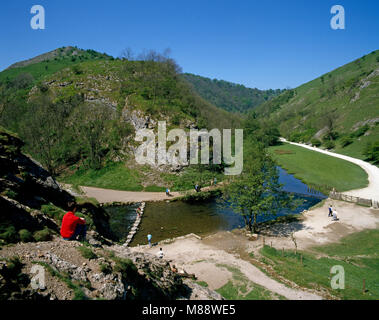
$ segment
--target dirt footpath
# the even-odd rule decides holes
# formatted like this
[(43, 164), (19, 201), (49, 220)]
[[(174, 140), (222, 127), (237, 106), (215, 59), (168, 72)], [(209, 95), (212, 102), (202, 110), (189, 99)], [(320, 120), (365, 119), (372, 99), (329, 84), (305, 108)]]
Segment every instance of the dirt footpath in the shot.
[(249, 280), (273, 292), (292, 300), (320, 300), (322, 297), (309, 291), (290, 288), (272, 279), (249, 262), (242, 259), (236, 254), (229, 253), (222, 249), (217, 248), (195, 237), (188, 237), (169, 244), (163, 244), (150, 248), (146, 246), (132, 247), (133, 251), (147, 252), (153, 254), (158, 253), (160, 247), (163, 249), (165, 259), (171, 260), (179, 270), (183, 269), (188, 273), (192, 273), (196, 275), (198, 280), (207, 282), (210, 289), (214, 290), (221, 287), (232, 279), (232, 273), (221, 265), (225, 265), (239, 269)]
[[(171, 200), (175, 198), (182, 197), (185, 193), (176, 192), (170, 192), (170, 196), (167, 196), (165, 192), (142, 192), (124, 191), (91, 187), (84, 186), (80, 186), (81, 190), (84, 192), (87, 197), (94, 198), (100, 203), (108, 203), (117, 202), (126, 203), (135, 202), (158, 201)], [(222, 182), (215, 186), (202, 187), (201, 191), (207, 191), (216, 189), (222, 186)], [(191, 190), (186, 192), (187, 193), (195, 193), (195, 190)], [(66, 185), (66, 189), (67, 189), (69, 185)]]
[[(132, 250), (156, 254), (162, 247), (164, 254), (164, 258), (172, 261), (177, 267), (197, 276), (198, 280), (207, 282), (210, 288), (214, 290), (220, 288), (232, 279), (232, 274), (225, 265), (239, 269), (249, 280), (264, 287), (269, 290), (291, 300), (302, 299), (322, 299), (321, 293), (312, 292), (298, 287), (294, 284), (287, 286), (271, 278), (256, 267), (249, 260), (249, 253), (254, 252), (255, 255), (262, 247), (264, 238), (265, 244), (278, 248), (294, 249), (294, 244), (289, 235), (293, 232), (299, 249), (304, 249), (314, 246), (338, 241), (346, 235), (366, 229), (372, 229), (379, 228), (379, 211), (345, 202), (333, 201), (326, 201), (323, 206), (304, 213), (302, 221), (278, 224), (266, 231), (266, 236), (260, 235), (257, 241), (249, 241), (244, 230), (236, 230), (232, 232), (222, 231), (199, 240), (196, 236), (189, 236), (166, 243), (161, 243), (151, 248), (147, 246), (131, 247)], [(328, 216), (328, 206), (331, 202), (337, 210), (340, 221), (334, 222)]]

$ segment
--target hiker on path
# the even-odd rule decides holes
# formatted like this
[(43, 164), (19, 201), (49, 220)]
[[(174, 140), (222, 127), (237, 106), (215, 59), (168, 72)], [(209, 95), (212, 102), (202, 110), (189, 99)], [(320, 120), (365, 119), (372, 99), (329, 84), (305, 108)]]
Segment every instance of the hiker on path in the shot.
[(332, 205), (329, 205), (328, 212), (328, 217), (331, 217), (333, 214), (333, 210)]
[(77, 205), (73, 202), (69, 202), (68, 207), (69, 211), (65, 214), (62, 220), (61, 230), (60, 231), (61, 235), (64, 240), (76, 240), (78, 236), (80, 241), (85, 240), (86, 234), (86, 220), (75, 215), (77, 209)]
[(168, 188), (166, 188), (166, 196), (170, 196), (170, 189)]
[(149, 233), (147, 236), (149, 246), (151, 247), (152, 244), (151, 243), (152, 235)]
[(213, 184), (216, 185), (217, 183), (217, 178), (215, 176)]

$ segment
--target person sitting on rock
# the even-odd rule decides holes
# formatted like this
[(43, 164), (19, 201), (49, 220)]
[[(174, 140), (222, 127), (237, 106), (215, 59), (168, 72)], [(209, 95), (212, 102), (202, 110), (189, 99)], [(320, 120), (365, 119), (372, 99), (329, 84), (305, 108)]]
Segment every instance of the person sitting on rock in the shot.
[(78, 236), (80, 240), (85, 240), (86, 234), (86, 220), (75, 215), (77, 209), (77, 205), (73, 201), (68, 204), (69, 211), (63, 216), (62, 223), (60, 233), (64, 240), (76, 240)]
[(157, 255), (158, 255), (158, 256), (161, 260), (163, 257), (163, 252), (161, 247), (160, 250)]

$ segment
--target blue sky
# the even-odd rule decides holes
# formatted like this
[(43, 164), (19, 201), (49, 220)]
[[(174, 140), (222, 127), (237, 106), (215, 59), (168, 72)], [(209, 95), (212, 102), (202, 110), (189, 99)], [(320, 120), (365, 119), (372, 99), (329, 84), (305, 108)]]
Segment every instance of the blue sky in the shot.
[[(174, 0), (149, 1), (141, 0), (110, 0), (106, 1), (86, 0), (35, 0), (31, 1), (15, 0), (0, 4), (0, 71), (15, 62), (64, 46), (73, 45), (86, 49), (92, 49), (118, 57), (123, 48), (130, 47), (137, 52), (147, 48), (162, 51), (169, 46), (172, 56), (181, 65), (183, 71), (244, 84), (249, 87), (257, 87), (261, 89), (295, 87), (304, 83), (379, 48), (379, 0), (343, 1), (332, 0), (264, 0), (259, 1), (225, 0)], [(30, 27), (31, 7), (37, 4), (43, 5), (46, 12), (46, 30), (34, 30)], [(346, 17), (346, 30), (334, 30), (330, 28), (331, 8), (335, 4), (344, 5)]]

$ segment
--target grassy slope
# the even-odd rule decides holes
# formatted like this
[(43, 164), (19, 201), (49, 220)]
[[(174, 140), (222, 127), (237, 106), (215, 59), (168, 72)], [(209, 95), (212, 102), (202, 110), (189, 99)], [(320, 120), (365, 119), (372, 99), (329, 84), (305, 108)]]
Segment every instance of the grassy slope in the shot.
[[(315, 133), (326, 126), (325, 115), (334, 110), (335, 130), (340, 134), (340, 138), (352, 132), (358, 127), (362, 125), (360, 122), (372, 119), (379, 118), (379, 74), (368, 79), (370, 83), (367, 87), (361, 88), (365, 78), (375, 70), (379, 70), (379, 49), (367, 55), (303, 85), (295, 89), (295, 95), (289, 99), (283, 99), (284, 94), (258, 107), (258, 111), (261, 116), (268, 116), (278, 123), (281, 133), (288, 138), (295, 133), (303, 134), (302, 141), (309, 141)], [(364, 158), (362, 151), (366, 142), (379, 139), (379, 129), (374, 127), (370, 131), (368, 136), (361, 137), (360, 141), (356, 141), (350, 146), (342, 149), (338, 139), (336, 143), (336, 151), (360, 158)], [(359, 92), (359, 97), (355, 102), (354, 99)]]
[(88, 169), (86, 170), (80, 169), (72, 175), (66, 176), (62, 176), (60, 180), (73, 185), (89, 186), (110, 189), (129, 191), (142, 191), (141, 178), (139, 172), (131, 170), (121, 163), (117, 164), (112, 164), (105, 167), (99, 170)]
[(353, 189), (362, 188), (368, 185), (367, 175), (365, 171), (358, 166), (347, 161), (336, 158), (310, 150), (300, 147), (288, 144), (282, 144), (284, 145), (270, 147), (269, 151), (277, 162), (281, 166), (296, 177), (300, 179), (308, 185), (313, 185), (320, 186), (323, 191), (333, 186), (337, 191), (345, 191)]
[[(262, 261), (273, 266), (275, 272), (303, 287), (325, 290), (338, 298), (350, 300), (361, 299), (379, 299), (379, 259), (378, 255), (379, 237), (379, 230), (369, 230), (351, 235), (344, 238), (338, 243), (312, 248), (312, 252), (298, 252), (296, 256), (293, 250), (285, 250), (282, 257), (282, 251), (266, 246), (259, 252), (265, 257)], [(343, 267), (345, 272), (345, 290), (338, 289), (336, 290), (331, 289), (330, 280), (330, 268), (335, 265), (339, 265)], [(366, 293), (362, 292), (363, 282), (364, 278), (366, 282)], [(300, 260), (300, 254), (303, 254), (303, 266)]]

